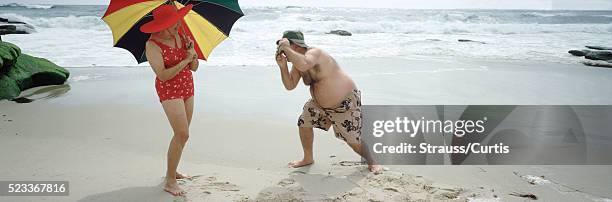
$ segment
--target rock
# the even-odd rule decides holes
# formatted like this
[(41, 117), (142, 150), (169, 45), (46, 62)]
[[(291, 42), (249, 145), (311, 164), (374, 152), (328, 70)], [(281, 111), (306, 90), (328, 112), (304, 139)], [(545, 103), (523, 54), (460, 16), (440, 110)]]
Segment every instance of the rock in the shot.
[(69, 72), (65, 69), (45, 59), (35, 57), (25, 54), (20, 54), (19, 48), (12, 44), (5, 42), (0, 42), (0, 57), (2, 60), (2, 74), (0, 74), (0, 100), (5, 99), (14, 99), (24, 90), (35, 87), (47, 85), (59, 85), (64, 83), (69, 77)]
[(29, 34), (35, 32), (35, 28), (33, 26), (23, 22), (10, 20), (5, 18), (0, 18), (0, 35), (15, 34)]
[(326, 34), (333, 34), (343, 36), (352, 36), (352, 33), (349, 32), (344, 30), (333, 30), (328, 33)]
[(575, 56), (579, 56), (580, 57), (585, 56), (592, 51), (589, 50), (571, 50), (567, 52)]
[(15, 63), (17, 60), (17, 58), (21, 55), (21, 51), (19, 47), (18, 47), (13, 44), (4, 42), (0, 42), (0, 75), (5, 75)]
[(6, 18), (1, 18), (0, 16), (0, 22), (6, 23), (9, 24), (26, 24), (26, 23), (18, 21), (13, 21)]
[(599, 61), (583, 61), (582, 63), (585, 65), (595, 67), (612, 68), (612, 60), (607, 62)]
[(487, 44), (485, 42), (477, 41), (466, 39), (458, 39), (458, 42), (471, 42), (483, 44)]
[(595, 60), (612, 60), (612, 51), (589, 51), (585, 56), (586, 59)]
[(15, 34), (30, 34), (24, 30), (19, 30), (18, 31), (17, 26), (13, 25), (0, 25), (0, 35)]
[(595, 50), (612, 50), (612, 47), (596, 46), (584, 46), (587, 48)]
[(17, 103), (30, 103), (34, 101), (35, 100), (23, 97), (21, 97), (17, 98), (11, 100)]
[(65, 69), (45, 59), (41, 58), (34, 57), (26, 54), (22, 54), (17, 60), (14, 66), (7, 74), (10, 77), (14, 79), (20, 87), (21, 90), (29, 89), (29, 88), (48, 85), (58, 85), (62, 84), (66, 81), (69, 76), (69, 72)]
[(19, 87), (17, 85), (15, 81), (6, 76), (0, 76), (0, 100), (5, 99), (13, 99), (19, 96), (19, 95), (21, 91)]

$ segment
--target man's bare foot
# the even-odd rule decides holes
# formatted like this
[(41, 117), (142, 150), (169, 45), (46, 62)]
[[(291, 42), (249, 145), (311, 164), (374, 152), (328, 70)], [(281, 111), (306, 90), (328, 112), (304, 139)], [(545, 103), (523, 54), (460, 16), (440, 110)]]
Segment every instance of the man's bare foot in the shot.
[(173, 195), (174, 196), (181, 196), (185, 194), (185, 191), (178, 185), (176, 181), (172, 182), (166, 182), (166, 184), (164, 188), (164, 192), (165, 191)]
[(289, 163), (288, 166), (294, 168), (302, 167), (305, 166), (313, 164), (315, 162), (311, 159), (301, 159), (303, 160), (294, 161)]
[(185, 175), (184, 175), (178, 172), (176, 172), (175, 178), (178, 179), (189, 179), (192, 177)]
[(369, 171), (375, 174), (381, 174), (384, 170), (385, 168), (379, 165), (368, 165), (368, 167)]

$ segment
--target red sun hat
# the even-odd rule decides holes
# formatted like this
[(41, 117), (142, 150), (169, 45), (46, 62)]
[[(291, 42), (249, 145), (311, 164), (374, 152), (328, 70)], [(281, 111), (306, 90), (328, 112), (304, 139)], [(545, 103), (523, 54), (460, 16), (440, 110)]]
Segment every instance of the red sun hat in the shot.
[(140, 27), (140, 31), (147, 33), (154, 33), (159, 32), (168, 28), (172, 26), (186, 15), (192, 9), (193, 5), (190, 4), (178, 10), (177, 10), (175, 6), (171, 5), (162, 5), (157, 8), (153, 11), (153, 20), (145, 24)]

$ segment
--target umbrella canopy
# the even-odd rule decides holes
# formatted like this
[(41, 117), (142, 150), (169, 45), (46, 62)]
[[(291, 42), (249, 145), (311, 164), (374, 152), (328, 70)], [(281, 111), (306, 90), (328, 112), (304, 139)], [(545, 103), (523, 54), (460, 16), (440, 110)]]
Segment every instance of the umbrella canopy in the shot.
[(130, 51), (139, 63), (147, 61), (145, 54), (145, 45), (151, 34), (143, 33), (139, 29), (142, 25), (153, 20), (152, 11), (159, 6), (166, 4), (170, 4), (174, 5), (179, 9), (189, 4), (193, 5), (193, 9), (182, 19), (183, 25), (179, 32), (193, 39), (195, 43), (195, 48), (199, 59), (207, 60), (213, 49), (229, 36), (232, 27), (237, 20), (244, 15), (239, 5), (237, 0), (184, 0), (180, 1), (158, 0), (111, 0), (106, 12), (102, 19), (110, 26), (113, 36), (114, 46), (122, 48)]

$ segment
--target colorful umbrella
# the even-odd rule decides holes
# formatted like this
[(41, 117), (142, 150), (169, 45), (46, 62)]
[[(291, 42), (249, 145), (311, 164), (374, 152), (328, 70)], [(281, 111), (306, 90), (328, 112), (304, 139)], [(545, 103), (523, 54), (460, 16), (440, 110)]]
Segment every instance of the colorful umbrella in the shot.
[(183, 26), (179, 33), (184, 34), (194, 40), (195, 44), (195, 49), (198, 54), (199, 59), (207, 60), (213, 49), (229, 36), (232, 27), (237, 20), (244, 15), (239, 5), (237, 0), (184, 0), (180, 1), (158, 0), (111, 0), (110, 4), (102, 19), (108, 24), (112, 31), (114, 43), (114, 47), (119, 47), (127, 50), (132, 53), (139, 63), (147, 61), (145, 54), (145, 44), (151, 34), (142, 33), (139, 29), (142, 25), (152, 20), (152, 11), (159, 6), (166, 4), (173, 4), (179, 9), (189, 4), (193, 4), (193, 9), (186, 15), (182, 22)]

